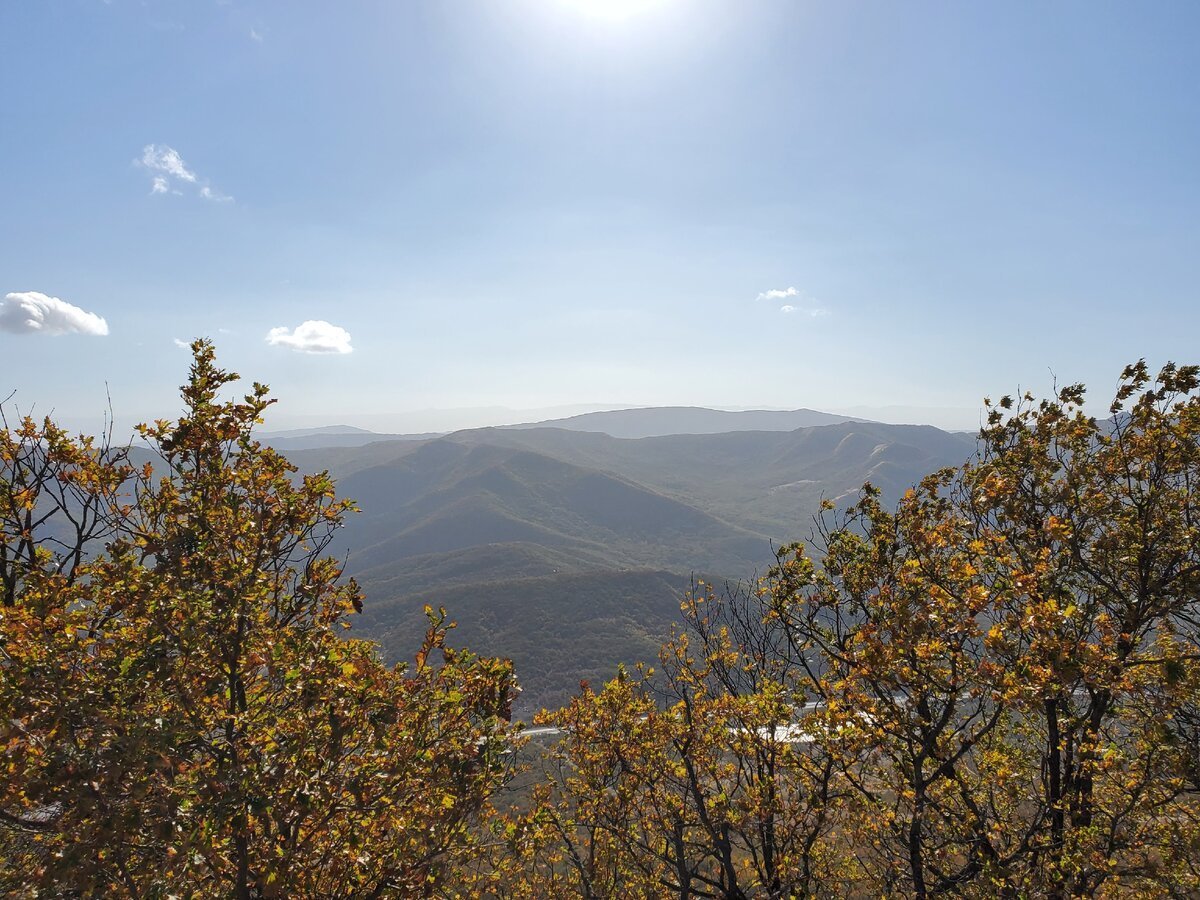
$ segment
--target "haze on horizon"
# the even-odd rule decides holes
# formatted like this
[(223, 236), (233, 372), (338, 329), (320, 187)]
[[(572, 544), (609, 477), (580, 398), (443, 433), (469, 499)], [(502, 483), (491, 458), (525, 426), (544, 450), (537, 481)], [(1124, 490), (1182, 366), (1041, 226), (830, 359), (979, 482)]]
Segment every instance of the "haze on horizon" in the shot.
[(0, 6), (6, 65), (0, 86), (0, 397), (92, 429), (111, 400), (120, 424), (173, 414), (194, 336), (214, 338), (222, 365), (270, 385), (281, 401), (268, 427), (343, 423), (385, 431), (420, 431), (623, 406), (813, 409), (971, 429), (983, 396), (1085, 380), (1101, 408), (1125, 362), (1196, 361), (1200, 128), (1196, 4), (821, 4), (774, 0), (534, 0), (337, 4), (252, 0), (51, 0)]

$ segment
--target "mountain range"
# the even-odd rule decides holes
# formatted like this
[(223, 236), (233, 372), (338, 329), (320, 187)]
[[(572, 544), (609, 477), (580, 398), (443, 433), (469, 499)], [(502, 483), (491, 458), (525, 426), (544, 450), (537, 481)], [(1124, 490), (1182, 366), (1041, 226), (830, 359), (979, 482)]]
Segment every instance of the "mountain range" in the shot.
[[(695, 407), (653, 407), (597, 411), (567, 417), (495, 427), (515, 429), (548, 428), (605, 433), (613, 437), (634, 438), (675, 434), (706, 434), (748, 430), (787, 431), (800, 427), (866, 420), (807, 409), (785, 410), (746, 410), (732, 411)], [(332, 425), (267, 432), (258, 435), (261, 441), (281, 451), (333, 447), (357, 447), (381, 441), (425, 440), (443, 436), (448, 432), (432, 432), (417, 434), (387, 434), (347, 425)]]
[[(526, 691), (516, 711), (523, 715), (566, 699), (582, 679), (609, 678), (618, 662), (649, 661), (679, 615), (680, 596), (696, 576), (712, 583), (748, 580), (771, 564), (774, 546), (810, 535), (823, 497), (845, 507), (866, 480), (876, 485), (890, 501), (934, 468), (962, 463), (974, 450), (974, 437), (923, 426), (886, 425), (800, 410), (785, 413), (668, 409), (657, 419), (652, 409), (588, 414), (559, 422), (462, 431), (440, 436), (382, 436), (363, 444), (288, 449), (284, 452), (304, 471), (328, 469), (337, 480), (339, 494), (356, 500), (361, 510), (340, 530), (334, 551), (344, 556), (368, 599), (355, 631), (379, 641), (387, 658), (398, 662), (414, 652), (424, 632), (424, 605), (444, 606), (459, 625), (451, 640), (481, 653), (511, 656)], [(628, 435), (675, 427), (708, 427), (723, 422), (733, 430), (622, 438), (595, 429), (601, 424)], [(785, 431), (788, 418), (818, 422)], [(327, 438), (362, 434), (325, 431)], [(321, 433), (290, 437), (321, 439)]]
[(807, 409), (783, 410), (748, 410), (730, 411), (696, 407), (653, 407), (591, 412), (574, 416), (507, 427), (521, 429), (553, 427), (574, 431), (599, 432), (618, 438), (638, 438), (682, 434), (711, 434), (738, 431), (790, 431), (796, 428), (865, 420)]

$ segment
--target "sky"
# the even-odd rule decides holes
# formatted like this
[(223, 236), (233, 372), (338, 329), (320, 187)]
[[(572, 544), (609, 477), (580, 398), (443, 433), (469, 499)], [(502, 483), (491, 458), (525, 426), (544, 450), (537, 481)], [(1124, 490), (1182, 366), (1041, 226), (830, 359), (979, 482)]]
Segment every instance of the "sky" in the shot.
[(729, 408), (814, 408), (966, 428), (978, 425), (981, 398), (1082, 380), (1103, 409), (1126, 362), (1198, 362), (1200, 323), (1200, 7), (1197, 3), (809, 3), (798, 0), (345, 0), (7, 0), (0, 16), (0, 399), (80, 428), (94, 428), (110, 403), (119, 424), (176, 415), (192, 338), (214, 339), (220, 364), (273, 387), (269, 428), (340, 423), (387, 431), (439, 430), (602, 406), (699, 405)]

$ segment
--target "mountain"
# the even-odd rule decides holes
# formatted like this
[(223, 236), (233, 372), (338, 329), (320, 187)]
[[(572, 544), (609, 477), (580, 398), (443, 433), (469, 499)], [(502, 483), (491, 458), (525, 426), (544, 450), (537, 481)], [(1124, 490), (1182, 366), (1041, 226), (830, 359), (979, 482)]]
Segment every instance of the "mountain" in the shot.
[(822, 498), (842, 502), (869, 480), (892, 502), (929, 471), (963, 462), (975, 449), (974, 435), (944, 432), (930, 426), (888, 425), (865, 422), (847, 422), (783, 432), (757, 431), (702, 435), (670, 435), (631, 440), (595, 433), (571, 432), (560, 429), (487, 429), (453, 434), (451, 440), (526, 448), (575, 464), (618, 473), (652, 489), (679, 498), (724, 520), (781, 541), (794, 539), (809, 526)]
[(259, 436), (264, 440), (270, 438), (288, 438), (327, 435), (370, 435), (375, 434), (369, 430), (353, 426), (336, 424), (316, 427), (284, 430), (265, 433)]
[(864, 420), (807, 409), (785, 411), (767, 410), (725, 411), (699, 407), (651, 407), (594, 412), (534, 423), (506, 426), (513, 429), (558, 428), (572, 431), (599, 432), (618, 438), (638, 438), (682, 434), (712, 434), (736, 431), (790, 431), (797, 428)]
[(601, 433), (551, 428), (471, 430), (429, 440), (380, 441), (363, 446), (299, 450), (287, 454), (304, 472), (328, 468), (338, 481), (338, 494), (356, 499), (363, 512), (349, 518), (330, 550), (347, 559), (347, 571), (358, 579), (368, 600), (355, 632), (378, 639), (389, 659), (399, 660), (414, 652), (424, 631), (423, 607), (443, 605), (460, 624), (451, 641), (482, 653), (512, 656), (525, 687), (523, 712), (568, 696), (580, 679), (605, 677), (617, 662), (649, 659), (678, 616), (680, 595), (696, 574), (713, 583), (748, 579), (773, 562), (772, 546), (809, 536), (822, 497), (846, 507), (864, 481), (871, 480), (891, 502), (929, 471), (960, 463), (974, 451), (974, 438), (929, 427), (844, 422), (789, 431), (752, 431), (623, 439)]
[(338, 542), (352, 552), (351, 561), (365, 575), (378, 566), (392, 567), (412, 557), (451, 553), (498, 543), (522, 543), (573, 554), (577, 560), (618, 568), (665, 565), (688, 570), (706, 568), (736, 572), (767, 558), (768, 535), (730, 524), (690, 504), (610, 472), (572, 463), (534, 450), (447, 439), (431, 441), (389, 463), (359, 470), (338, 482), (341, 494), (358, 499), (364, 513), (351, 519)]
[(359, 447), (378, 442), (417, 441), (440, 437), (440, 433), (406, 435), (394, 434), (382, 434), (348, 425), (333, 425), (310, 428), (286, 430), (274, 432), (264, 432), (257, 435), (259, 441), (281, 452), (304, 449), (343, 447)]
[(445, 606), (462, 625), (452, 640), (482, 652), (513, 657), (526, 690), (520, 714), (565, 699), (581, 679), (609, 676), (615, 663), (650, 659), (678, 615), (680, 597), (693, 572), (716, 572), (734, 579), (770, 563), (769, 537), (731, 524), (689, 504), (609, 472), (581, 466), (526, 449), (443, 439), (428, 442), (382, 465), (360, 468), (340, 480), (339, 493), (358, 499), (363, 511), (340, 530), (334, 552), (348, 553), (348, 566), (370, 600), (356, 630), (379, 641), (390, 660), (413, 651), (424, 629), (423, 606)]
[[(591, 412), (569, 417), (495, 427), (518, 430), (523, 429), (558, 428), (571, 431), (598, 432), (621, 438), (636, 438), (677, 434), (711, 434), (735, 431), (789, 431), (802, 427), (865, 420), (806, 409), (785, 411), (765, 410), (727, 411), (698, 407), (651, 407)], [(330, 425), (318, 427), (265, 432), (258, 436), (261, 441), (281, 451), (343, 447), (358, 447), (382, 441), (416, 441), (433, 439), (444, 436), (445, 432), (410, 434), (383, 434), (348, 425)]]

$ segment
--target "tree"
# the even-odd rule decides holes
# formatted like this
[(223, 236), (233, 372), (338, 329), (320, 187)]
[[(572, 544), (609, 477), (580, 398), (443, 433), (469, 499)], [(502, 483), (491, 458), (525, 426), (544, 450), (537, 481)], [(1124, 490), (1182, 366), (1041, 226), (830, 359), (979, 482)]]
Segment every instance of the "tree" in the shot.
[(139, 428), (157, 457), (138, 469), (131, 453), (69, 438), (51, 423), (23, 422), (0, 437), (0, 555), (5, 593), (0, 611), (0, 739), (7, 749), (0, 767), (1, 882), (11, 893), (99, 896), (371, 897), (423, 895), (450, 881), (471, 849), (475, 822), (506, 775), (507, 715), (514, 684), (509, 663), (445, 649), (445, 613), (431, 613), (430, 631), (411, 668), (385, 668), (372, 644), (338, 634), (362, 601), (356, 586), (324, 552), (351, 503), (337, 499), (327, 474), (296, 476), (295, 467), (251, 437), (270, 401), (259, 383), (241, 402), (219, 401), (218, 392), (238, 377), (217, 368), (211, 343), (197, 341), (181, 419)]
[(702, 583), (685, 600), (682, 609), (689, 627), (666, 643), (660, 655), (661, 674), (642, 667), (634, 675), (623, 670), (597, 693), (586, 686), (568, 706), (541, 719), (562, 730), (562, 738), (549, 754), (546, 780), (537, 787), (532, 811), (510, 823), (508, 854), (522, 864), (497, 892), (509, 896), (737, 898), (817, 894), (849, 860), (829, 852), (829, 835), (845, 792), (834, 783), (835, 761), (820, 749), (806, 746), (792, 724), (805, 701), (789, 671), (788, 647), (778, 621), (762, 617), (757, 597), (746, 593), (720, 598)]
[(663, 676), (622, 676), (548, 719), (567, 730), (536, 808), (511, 823), (509, 836), (532, 878), (595, 896), (1011, 896), (1192, 896), (1200, 890), (1197, 713), (1200, 708), (1200, 400), (1197, 367), (1166, 366), (1153, 378), (1140, 362), (1126, 369), (1107, 420), (1084, 414), (1082, 385), (1067, 386), (1046, 401), (1002, 399), (989, 413), (976, 457), (961, 467), (932, 474), (889, 510), (869, 485), (850, 511), (819, 522), (815, 557), (800, 543), (780, 549), (777, 563), (754, 588), (691, 597), (684, 605), (687, 631), (663, 648)]
[(991, 647), (998, 661), (1023, 683), (1019, 707), (1022, 740), (1036, 747), (1036, 777), (1029, 787), (1038, 809), (1029, 856), (1032, 875), (1050, 896), (1089, 896), (1132, 883), (1183, 892), (1196, 889), (1197, 805), (1189, 772), (1195, 745), (1179, 724), (1195, 709), (1200, 605), (1200, 368), (1167, 364), (1153, 377), (1143, 361), (1125, 368), (1106, 421), (1083, 414), (1084, 387), (1071, 384), (1046, 401), (1002, 399), (983, 430), (980, 462), (965, 473), (959, 503), (988, 554), (1000, 562), (992, 586), (999, 632)]

